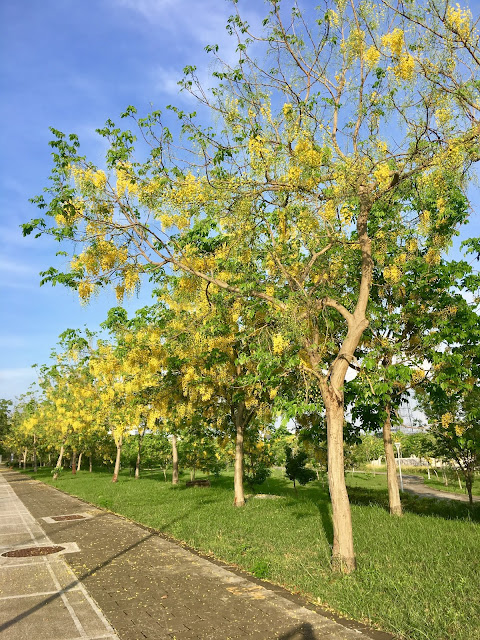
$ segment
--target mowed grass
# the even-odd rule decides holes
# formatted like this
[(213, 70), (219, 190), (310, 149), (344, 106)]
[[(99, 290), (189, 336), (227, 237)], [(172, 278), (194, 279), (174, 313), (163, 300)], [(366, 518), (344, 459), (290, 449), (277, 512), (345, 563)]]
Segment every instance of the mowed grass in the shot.
[[(440, 490), (467, 496), (463, 475), (459, 473), (462, 486), (460, 489), (457, 475), (451, 469), (447, 469), (447, 475), (448, 485), (445, 487), (442, 471), (439, 467), (437, 470), (437, 474), (431, 469), (429, 480), (426, 467), (410, 467), (402, 466), (403, 474), (422, 476), (425, 484), (430, 487)], [(480, 476), (476, 475), (473, 482), (472, 493), (475, 496), (480, 496)], [(386, 467), (383, 465), (375, 468), (377, 472), (386, 473)], [(372, 472), (372, 466), (368, 469)]]
[(469, 508), (467, 504), (424, 499), (405, 494), (403, 499), (405, 510), (404, 518), (392, 518), (387, 511), (388, 501), (384, 476), (365, 474), (347, 474), (351, 502), (358, 571), (348, 576), (333, 574), (329, 567), (332, 536), (331, 511), (326, 482), (316, 481), (294, 493), (291, 483), (278, 472), (258, 489), (262, 492), (282, 496), (278, 499), (250, 499), (243, 509), (233, 507), (233, 479), (229, 473), (212, 479), (212, 488), (185, 488), (186, 475), (177, 488), (164, 481), (162, 471), (145, 471), (139, 480), (130, 477), (127, 471), (121, 473), (118, 484), (111, 483), (111, 474), (105, 471), (65, 473), (54, 483), (49, 470), (41, 469), (36, 477), (69, 493), (166, 533), (198, 550), (239, 566), (257, 576), (306, 595), (310, 600), (357, 620), (369, 622), (402, 638), (418, 640), (472, 640), (480, 637), (480, 505)]

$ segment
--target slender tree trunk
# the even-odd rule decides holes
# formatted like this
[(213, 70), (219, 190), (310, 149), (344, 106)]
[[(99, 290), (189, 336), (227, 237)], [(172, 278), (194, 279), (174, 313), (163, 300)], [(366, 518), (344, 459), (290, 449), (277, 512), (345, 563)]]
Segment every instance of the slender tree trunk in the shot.
[(402, 516), (402, 507), (400, 497), (399, 487), (396, 470), (394, 452), (391, 431), (391, 410), (390, 405), (386, 407), (387, 416), (383, 426), (383, 438), (386, 462), (387, 470), (387, 479), (390, 513), (393, 515)]
[(163, 468), (164, 480), (166, 483), (167, 479), (167, 469), (165, 468)]
[(73, 449), (72, 454), (72, 460), (71, 464), (72, 474), (76, 474), (77, 470), (77, 453), (75, 449)]
[(58, 476), (59, 470), (62, 464), (64, 452), (64, 444), (62, 443), (59, 455), (56, 466), (56, 469), (53, 476), (53, 480), (57, 480)]
[(33, 469), (36, 474), (37, 472), (37, 460), (36, 441), (36, 434), (34, 434), (33, 439)]
[(344, 413), (343, 401), (330, 396), (325, 404), (327, 423), (328, 459), (328, 474), (329, 488), (332, 506), (333, 535), (332, 564), (333, 570), (348, 573), (356, 569), (356, 563), (353, 544), (353, 535), (350, 505), (345, 480), (343, 441)]
[(172, 485), (178, 485), (179, 479), (178, 458), (177, 439), (177, 435), (172, 435)]
[(48, 457), (48, 466), (52, 465), (51, 464), (51, 455), (49, 452)]
[(245, 501), (243, 481), (244, 451), (244, 426), (243, 421), (244, 403), (240, 403), (235, 412), (235, 424), (236, 428), (235, 449), (234, 474), (234, 504), (237, 508), (245, 505)]
[(195, 468), (192, 468), (190, 472), (190, 480), (193, 482), (195, 479)]
[(83, 451), (81, 451), (78, 458), (77, 469), (77, 471), (80, 471), (81, 469), (81, 465), (82, 461)]
[(144, 431), (142, 435), (141, 435), (139, 431), (138, 438), (138, 447), (136, 463), (135, 474), (135, 479), (138, 479), (140, 475), (141, 452), (141, 450), (142, 446)]
[(122, 439), (121, 437), (117, 443), (117, 449), (116, 458), (113, 476), (112, 478), (112, 482), (115, 483), (118, 481), (118, 477), (120, 468), (121, 453), (123, 441), (123, 437)]
[(460, 476), (458, 473), (458, 471), (456, 471), (456, 473), (457, 477), (460, 490), (464, 489), (463, 488), (461, 481)]
[(469, 501), (470, 506), (473, 506), (473, 496), (472, 492), (473, 480), (473, 473), (469, 471), (465, 474), (465, 482), (467, 493), (468, 493)]
[(92, 473), (93, 468), (92, 461), (92, 457), (90, 454), (89, 459), (89, 472)]
[(24, 449), (23, 458), (23, 468), (25, 471), (26, 467), (27, 455), (28, 449), (26, 448)]

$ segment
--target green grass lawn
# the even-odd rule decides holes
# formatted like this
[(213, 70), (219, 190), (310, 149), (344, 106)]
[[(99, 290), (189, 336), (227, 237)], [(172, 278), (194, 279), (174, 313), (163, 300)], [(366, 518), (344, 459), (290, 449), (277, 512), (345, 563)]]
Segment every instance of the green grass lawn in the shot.
[[(462, 484), (462, 489), (460, 489), (457, 477), (448, 477), (448, 486), (445, 485), (440, 473), (438, 478), (434, 475), (432, 475), (430, 481), (425, 475), (424, 481), (426, 485), (439, 490), (455, 493), (462, 495), (468, 495), (465, 488), (465, 483), (462, 476), (461, 478)], [(480, 496), (480, 482), (477, 478), (474, 482), (472, 489), (472, 494), (475, 496)]]
[(185, 488), (186, 475), (178, 488), (164, 481), (162, 471), (146, 471), (137, 482), (126, 471), (121, 473), (118, 484), (111, 483), (111, 474), (105, 471), (70, 473), (66, 472), (53, 484), (49, 470), (41, 468), (36, 477), (69, 493), (161, 531), (199, 550), (240, 567), (260, 577), (306, 595), (309, 599), (357, 620), (368, 621), (403, 638), (419, 640), (470, 640), (480, 637), (480, 505), (469, 508), (467, 504), (423, 499), (405, 493), (403, 500), (406, 515), (402, 519), (389, 516), (385, 476), (366, 474), (347, 474), (351, 502), (358, 570), (350, 576), (334, 575), (329, 568), (332, 529), (327, 488), (320, 480), (299, 489), (296, 497), (291, 483), (278, 471), (258, 491), (283, 496), (278, 500), (250, 499), (243, 509), (233, 507), (233, 478), (228, 474), (212, 479), (212, 488)]
[[(437, 469), (438, 478), (431, 469), (431, 479), (428, 479), (427, 471), (425, 467), (403, 467), (404, 474), (422, 476), (426, 485), (439, 490), (464, 495), (468, 495), (465, 489), (465, 483), (462, 475), (460, 474), (462, 485), (461, 489), (459, 485), (457, 476), (449, 468), (447, 471), (448, 481), (448, 485), (445, 486), (441, 469)], [(480, 478), (477, 474), (472, 489), (473, 496), (480, 496)], [(386, 473), (386, 467), (383, 465), (376, 469), (382, 473)], [(369, 468), (370, 472), (372, 472), (372, 467)]]

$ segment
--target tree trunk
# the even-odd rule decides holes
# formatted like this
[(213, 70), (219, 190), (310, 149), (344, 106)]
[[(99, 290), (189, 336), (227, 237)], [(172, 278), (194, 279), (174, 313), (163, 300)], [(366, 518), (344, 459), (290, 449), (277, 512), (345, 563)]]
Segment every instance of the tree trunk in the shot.
[(329, 488), (332, 506), (333, 535), (332, 564), (333, 570), (349, 573), (356, 569), (356, 563), (353, 542), (353, 535), (350, 506), (345, 480), (343, 441), (344, 411), (343, 402), (336, 398), (328, 397), (325, 403), (327, 424), (328, 462), (328, 474)]
[(92, 456), (89, 456), (89, 471), (91, 474), (93, 469), (92, 460)]
[(195, 479), (195, 468), (192, 468), (190, 472), (190, 480), (193, 482)]
[(81, 465), (83, 453), (83, 451), (81, 451), (78, 458), (77, 469), (77, 471), (80, 471), (81, 469)]
[(244, 431), (243, 418), (244, 406), (241, 402), (235, 413), (236, 436), (235, 443), (234, 481), (234, 506), (239, 507), (244, 506), (245, 502), (243, 480), (244, 450)]
[(141, 435), (139, 431), (138, 438), (138, 447), (136, 463), (135, 474), (135, 479), (138, 479), (140, 475), (141, 452), (143, 438), (143, 434)]
[(179, 479), (178, 460), (177, 437), (176, 435), (172, 435), (172, 485), (178, 485)]
[(37, 472), (37, 460), (36, 441), (36, 436), (34, 433), (33, 440), (33, 470), (36, 474)]
[(468, 493), (469, 501), (470, 506), (473, 506), (473, 496), (472, 492), (473, 480), (473, 472), (467, 472), (465, 475), (465, 482), (467, 493)]
[(71, 461), (72, 474), (76, 474), (77, 470), (77, 453), (75, 449), (72, 452), (72, 463)]
[(163, 468), (164, 480), (166, 483), (167, 479), (167, 468)]
[(118, 481), (118, 477), (120, 468), (121, 453), (123, 440), (124, 439), (120, 438), (117, 444), (117, 451), (115, 464), (114, 471), (112, 479), (112, 482), (115, 483)]
[(64, 444), (62, 444), (57, 462), (55, 471), (53, 476), (53, 480), (57, 480), (60, 467), (61, 467), (63, 458), (64, 450)]
[(386, 407), (387, 416), (383, 426), (383, 438), (387, 470), (387, 479), (390, 513), (393, 515), (402, 516), (402, 507), (400, 497), (399, 487), (396, 470), (394, 452), (391, 431), (391, 410), (390, 405)]
[(27, 455), (28, 449), (26, 448), (24, 449), (23, 458), (23, 468), (25, 471), (26, 467)]
[(456, 473), (457, 477), (460, 490), (462, 490), (463, 489), (460, 477), (458, 473), (458, 471), (456, 471)]

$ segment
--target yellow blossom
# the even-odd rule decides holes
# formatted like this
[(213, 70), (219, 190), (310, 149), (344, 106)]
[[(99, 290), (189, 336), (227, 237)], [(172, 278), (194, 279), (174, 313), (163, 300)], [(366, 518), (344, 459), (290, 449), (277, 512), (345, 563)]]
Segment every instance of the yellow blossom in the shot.
[(446, 16), (447, 22), (454, 31), (463, 38), (467, 38), (470, 33), (471, 28), (470, 24), (471, 18), (471, 12), (467, 9), (463, 10), (457, 2), (456, 7), (448, 6)]
[(287, 340), (283, 336), (280, 332), (272, 337), (273, 351), (274, 354), (281, 354), (288, 348), (289, 344)]
[(381, 41), (383, 46), (391, 52), (393, 56), (399, 57), (402, 51), (404, 43), (404, 32), (400, 29), (396, 28), (392, 33), (387, 34), (382, 37)]
[(374, 67), (378, 62), (380, 58), (380, 51), (376, 47), (372, 45), (364, 52), (363, 57), (365, 61), (369, 67)]

